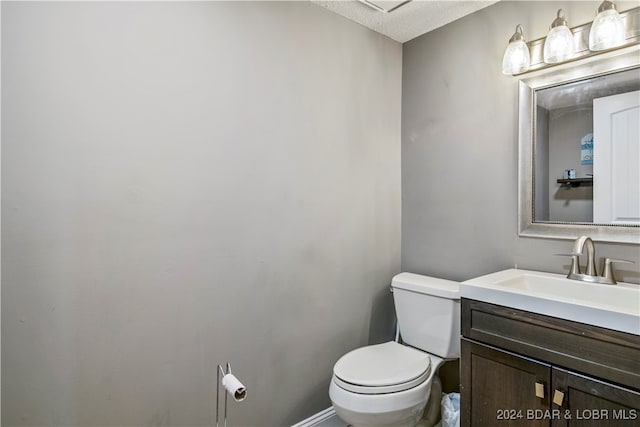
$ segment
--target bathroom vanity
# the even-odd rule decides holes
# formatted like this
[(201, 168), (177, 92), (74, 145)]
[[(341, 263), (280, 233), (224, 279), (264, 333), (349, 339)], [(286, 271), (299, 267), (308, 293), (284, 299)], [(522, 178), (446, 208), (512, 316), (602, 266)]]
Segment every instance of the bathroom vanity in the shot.
[[(580, 305), (586, 309), (617, 310), (605, 302), (601, 307), (587, 306), (576, 294), (575, 302), (560, 296), (553, 302), (553, 295), (527, 288), (522, 283), (540, 280), (568, 280), (558, 275), (512, 270), (507, 270), (463, 283), (461, 287), (461, 426), (640, 426), (640, 313), (633, 304), (627, 313), (620, 313), (628, 322), (616, 323), (616, 313), (589, 311), (590, 323), (606, 322), (611, 318), (615, 322), (607, 327), (570, 320), (565, 317), (580, 316)], [(631, 288), (626, 297), (637, 298), (638, 289)], [(616, 293), (616, 287), (609, 287), (609, 293)], [(586, 286), (584, 293), (588, 295), (591, 288)], [(562, 284), (572, 287), (572, 281)], [(547, 310), (553, 313), (538, 313)]]

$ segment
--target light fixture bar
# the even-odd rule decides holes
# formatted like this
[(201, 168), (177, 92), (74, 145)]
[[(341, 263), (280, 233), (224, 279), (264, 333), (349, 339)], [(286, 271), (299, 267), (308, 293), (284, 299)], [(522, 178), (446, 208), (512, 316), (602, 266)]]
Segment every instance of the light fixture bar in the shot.
[[(640, 43), (640, 6), (621, 13), (620, 14), (625, 26), (625, 42), (611, 50), (619, 49)], [(571, 28), (574, 37), (575, 47), (575, 54), (568, 62), (578, 60), (604, 51), (593, 51), (589, 50), (589, 34), (592, 22)], [(543, 48), (546, 37), (527, 42), (531, 55), (531, 59), (530, 66), (527, 72), (543, 69), (557, 64), (546, 64), (543, 59)]]

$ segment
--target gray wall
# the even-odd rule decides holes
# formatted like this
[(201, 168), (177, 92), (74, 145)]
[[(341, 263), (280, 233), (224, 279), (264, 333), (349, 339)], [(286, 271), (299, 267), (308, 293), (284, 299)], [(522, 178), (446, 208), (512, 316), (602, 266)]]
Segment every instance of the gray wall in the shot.
[(402, 46), (309, 3), (2, 3), (2, 425), (201, 426), (213, 424), (216, 364), (229, 361), (248, 388), (248, 398), (240, 404), (230, 403), (230, 425), (280, 426), (290, 424), (329, 406), (328, 386), (333, 364), (347, 350), (391, 336), (393, 324), (388, 285), (400, 266), (400, 134)]
[[(550, 240), (518, 237), (517, 222), (517, 124), (518, 78), (501, 75), (501, 62), (504, 49), (517, 24), (522, 24), (528, 41), (545, 36), (558, 8), (564, 8), (571, 27), (591, 21), (600, 2), (517, 2), (503, 1), (404, 44), (403, 49), (402, 148), (402, 269), (459, 280), (515, 266), (561, 273), (568, 270), (568, 261), (552, 254), (570, 250), (572, 243), (566, 240)], [(595, 255), (640, 260), (639, 246), (597, 243)], [(640, 262), (632, 266), (617, 266), (620, 278), (627, 281), (640, 282)], [(617, 2), (620, 11), (636, 6), (637, 2)]]

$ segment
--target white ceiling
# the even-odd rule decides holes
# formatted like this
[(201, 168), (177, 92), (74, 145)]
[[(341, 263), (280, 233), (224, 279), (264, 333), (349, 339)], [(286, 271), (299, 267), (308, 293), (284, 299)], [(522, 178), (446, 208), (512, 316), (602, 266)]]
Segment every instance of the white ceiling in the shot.
[(499, 0), (469, 0), (465, 1), (453, 0), (415, 0), (403, 1), (381, 0), (336, 0), (330, 1), (310, 0), (315, 4), (352, 20), (401, 43), (405, 42), (497, 2)]

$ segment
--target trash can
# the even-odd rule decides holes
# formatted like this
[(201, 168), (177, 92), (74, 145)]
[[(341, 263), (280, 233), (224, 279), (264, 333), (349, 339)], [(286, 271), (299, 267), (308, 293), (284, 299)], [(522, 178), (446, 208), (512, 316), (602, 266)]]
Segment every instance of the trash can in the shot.
[(460, 427), (460, 393), (450, 393), (448, 394), (443, 394), (441, 402), (441, 427)]

